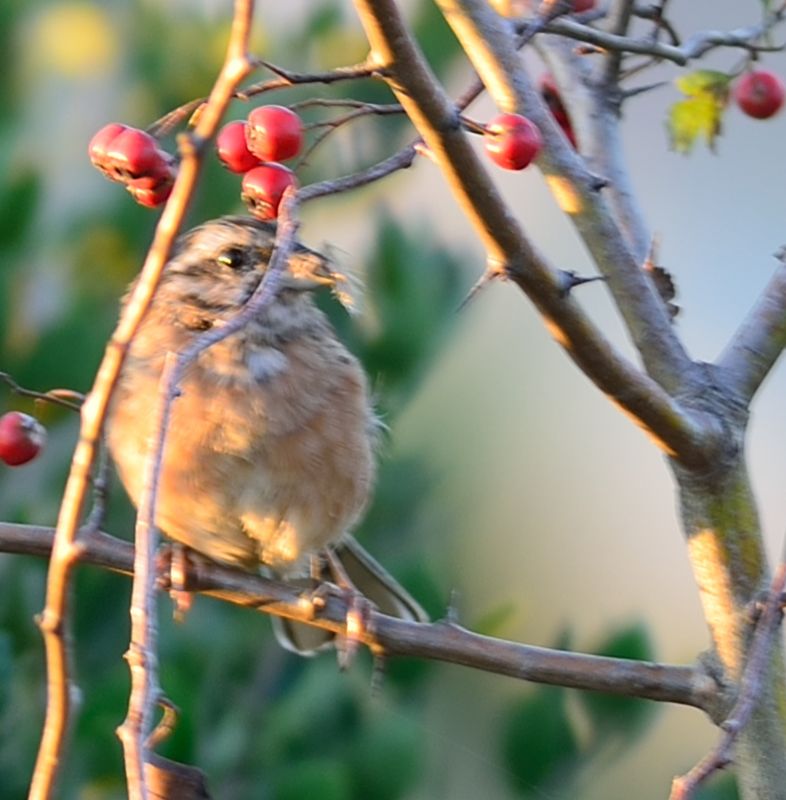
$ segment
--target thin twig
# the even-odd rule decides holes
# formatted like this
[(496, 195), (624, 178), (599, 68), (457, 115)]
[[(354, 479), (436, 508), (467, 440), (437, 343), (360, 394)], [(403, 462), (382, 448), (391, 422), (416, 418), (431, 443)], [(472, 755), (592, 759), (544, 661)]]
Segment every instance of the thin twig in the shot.
[[(148, 738), (151, 732), (153, 708), (158, 699), (157, 658), (155, 651), (155, 587), (153, 561), (155, 549), (155, 498), (161, 466), (160, 452), (147, 460), (145, 469), (146, 489), (141, 500), (136, 532), (137, 539), (138, 569), (135, 574), (131, 608), (132, 634), (128, 660), (132, 678), (132, 687), (127, 716), (117, 733), (124, 747), (129, 796), (130, 800), (146, 800), (145, 771)], [(195, 185), (205, 143), (213, 136), (240, 82), (251, 72), (253, 65), (247, 52), (255, 0), (236, 0), (225, 60), (209, 98), (200, 115), (193, 136), (182, 136), (180, 144), (182, 162), (172, 197), (166, 207), (148, 257), (155, 260), (155, 282), (146, 299), (149, 304)], [(166, 402), (162, 402), (159, 412), (162, 423), (158, 444), (162, 449), (169, 409)], [(140, 289), (138, 283), (128, 306), (133, 304)], [(186, 184), (182, 179), (186, 168), (189, 179)], [(167, 225), (169, 213), (175, 224)], [(158, 241), (160, 231), (164, 241)]]
[[(284, 89), (292, 86), (313, 83), (329, 84), (341, 81), (366, 78), (374, 76), (375, 68), (365, 63), (340, 67), (330, 71), (314, 73), (295, 73), (262, 60), (254, 60), (252, 66), (264, 66), (279, 77), (267, 80), (233, 92), (232, 99), (247, 101), (256, 95), (279, 89)], [(201, 112), (208, 98), (196, 98), (168, 112), (149, 126), (146, 131), (157, 137), (165, 136), (197, 112)]]
[[(631, 21), (635, 0), (615, 0), (612, 6), (612, 17), (609, 31), (618, 36), (624, 36), (627, 32)], [(622, 51), (609, 51), (603, 67), (603, 74), (600, 80), (600, 85), (612, 90), (616, 90), (622, 58)]]
[(781, 12), (773, 13), (763, 22), (756, 25), (738, 28), (730, 31), (701, 31), (692, 35), (680, 46), (653, 41), (651, 37), (635, 38), (599, 30), (571, 19), (558, 19), (545, 26), (544, 32), (559, 35), (601, 48), (606, 51), (647, 55), (683, 66), (712, 50), (720, 47), (744, 49), (753, 52), (782, 50), (783, 46), (763, 46), (755, 43), (784, 18)]
[(145, 768), (148, 757), (148, 746), (153, 728), (153, 712), (161, 692), (158, 679), (157, 646), (155, 557), (158, 543), (158, 533), (155, 523), (155, 509), (163, 462), (157, 455), (163, 452), (169, 407), (162, 398), (175, 364), (175, 354), (167, 353), (159, 383), (160, 391), (156, 410), (157, 436), (149, 445), (144, 464), (142, 492), (136, 519), (134, 573), (130, 610), (131, 622), (131, 636), (126, 658), (131, 675), (131, 690), (127, 715), (117, 733), (123, 745), (129, 800), (145, 800), (148, 796)]
[[(329, 136), (344, 125), (356, 119), (372, 115), (380, 116), (393, 115), (403, 115), (403, 108), (398, 104), (390, 104), (384, 105), (367, 103), (357, 103), (352, 111), (330, 120), (320, 121), (304, 127), (308, 129), (325, 128), (313, 140), (308, 148), (297, 162), (296, 170), (303, 165), (309, 162), (309, 158), (317, 148)], [(294, 108), (299, 104), (293, 104), (290, 108)], [(315, 100), (310, 103), (316, 104)]]
[[(404, 621), (372, 611), (363, 632), (363, 643), (386, 657), (407, 656), (447, 662), (523, 680), (693, 706), (713, 715), (721, 695), (717, 682), (702, 668), (673, 665), (597, 656), (526, 645), (474, 633), (458, 626), (454, 620), (431, 623), (419, 623)], [(230, 603), (339, 633), (346, 633), (347, 601), (343, 595), (329, 594), (324, 608), (316, 608), (297, 587), (200, 559), (195, 559), (189, 574), (189, 589)], [(133, 571), (134, 555), (131, 543), (102, 533), (84, 537), (83, 562), (128, 575)], [(24, 554), (47, 558), (51, 551), (53, 533), (51, 528), (0, 523), (0, 552)]]
[(674, 779), (669, 800), (690, 800), (703, 782), (715, 772), (725, 767), (732, 762), (733, 751), (738, 737), (750, 720), (756, 708), (763, 685), (763, 678), (783, 615), (783, 594), (786, 587), (786, 558), (779, 563), (760, 611), (749, 651), (748, 658), (740, 683), (738, 698), (730, 714), (721, 725), (723, 733), (716, 747), (687, 773)]
[[(364, 109), (365, 113), (382, 115), (391, 114), (399, 114), (403, 113), (403, 108), (398, 103), (380, 104), (370, 103), (347, 98), (311, 98), (289, 104), (290, 110), (298, 110), (304, 108), (318, 107)], [(316, 123), (313, 125), (331, 125), (335, 120), (322, 123)]]
[(354, 65), (339, 67), (329, 71), (310, 73), (301, 73), (290, 71), (266, 61), (258, 61), (257, 64), (265, 67), (279, 76), (247, 87), (235, 94), (236, 99), (247, 100), (256, 95), (270, 91), (297, 85), (319, 83), (325, 85), (348, 80), (354, 80), (373, 77), (379, 73), (379, 66), (367, 61)]
[(85, 397), (77, 392), (70, 390), (57, 389), (46, 392), (41, 392), (24, 388), (15, 381), (12, 376), (5, 372), (0, 372), (0, 380), (7, 384), (14, 393), (24, 397), (27, 397), (38, 401), (51, 403), (78, 412)]
[(410, 145), (386, 159), (358, 172), (340, 178), (328, 180), (306, 186), (298, 192), (298, 202), (303, 203), (328, 195), (343, 192), (363, 186), (384, 178), (396, 171), (410, 167), (417, 154), (416, 146)]
[(45, 723), (29, 794), (30, 800), (49, 800), (52, 796), (63, 755), (72, 714), (73, 687), (70, 648), (71, 624), (69, 611), (71, 574), (79, 556), (77, 534), (97, 445), (113, 388), (123, 364), (129, 344), (151, 300), (175, 237), (181, 224), (199, 172), (204, 144), (214, 133), (236, 87), (249, 73), (251, 66), (240, 46), (238, 34), (250, 19), (254, 0), (236, 0), (235, 16), (227, 59), (193, 134), (182, 138), (181, 147), (183, 157), (172, 193), (159, 221), (152, 244), (136, 285), (106, 350), (91, 391), (82, 408), (82, 424), (59, 514), (57, 532), (47, 581), (46, 604), (39, 622), (45, 643), (47, 666), (47, 701)]
[(669, 0), (659, 0), (659, 2), (653, 4), (645, 9), (639, 8), (634, 8), (634, 13), (638, 17), (650, 20), (654, 22), (650, 35), (650, 39), (654, 42), (658, 41), (662, 32), (665, 32), (670, 38), (672, 44), (676, 45), (680, 45), (680, 39), (675, 29), (665, 15), (667, 6)]
[(105, 517), (110, 478), (110, 461), (105, 442), (102, 441), (98, 458), (98, 462), (93, 480), (93, 502), (92, 507), (83, 527), (83, 531), (98, 531), (103, 525)]

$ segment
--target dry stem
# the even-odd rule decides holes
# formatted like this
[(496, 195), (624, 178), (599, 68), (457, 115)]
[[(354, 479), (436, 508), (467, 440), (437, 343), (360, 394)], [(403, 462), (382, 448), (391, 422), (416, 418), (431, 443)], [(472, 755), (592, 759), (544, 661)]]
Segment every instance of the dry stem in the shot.
[[(595, 46), (609, 52), (638, 54), (651, 56), (655, 59), (669, 61), (683, 67), (714, 49), (722, 47), (742, 49), (752, 52), (782, 50), (784, 46), (770, 47), (755, 43), (784, 18), (783, 11), (779, 10), (769, 15), (765, 21), (759, 24), (726, 31), (700, 31), (692, 35), (681, 45), (663, 43), (652, 38), (635, 38), (599, 30), (571, 19), (559, 19), (549, 23), (544, 29), (546, 33), (559, 35)], [(521, 26), (521, 30), (526, 30), (528, 22)]]
[[(132, 687), (127, 716), (117, 733), (124, 747), (129, 797), (133, 800), (146, 800), (148, 795), (145, 784), (146, 740), (152, 728), (153, 708), (158, 696), (155, 614), (155, 585), (154, 562), (156, 537), (155, 526), (155, 502), (167, 421), (171, 404), (169, 385), (176, 371), (169, 359), (168, 367), (162, 376), (162, 398), (159, 410), (160, 424), (157, 440), (146, 463), (145, 485), (137, 522), (136, 535), (138, 560), (132, 595), (131, 614), (132, 630), (128, 658), (132, 681)], [(224, 63), (192, 136), (181, 136), (180, 146), (182, 161), (172, 196), (164, 211), (142, 273), (141, 284), (152, 261), (153, 280), (142, 313), (149, 305), (196, 183), (204, 145), (214, 134), (239, 84), (254, 68), (247, 50), (254, 8), (254, 0), (236, 0), (232, 25)], [(139, 288), (138, 283), (128, 307), (134, 304)], [(125, 344), (125, 350), (136, 329), (136, 324)], [(119, 366), (111, 382), (117, 379)]]
[(47, 582), (46, 605), (39, 622), (44, 637), (47, 665), (47, 702), (45, 722), (29, 796), (33, 800), (47, 800), (52, 797), (72, 715), (72, 695), (74, 690), (70, 660), (69, 588), (72, 570), (80, 555), (77, 532), (99, 439), (112, 390), (122, 366), (129, 344), (151, 300), (174, 239), (181, 224), (199, 172), (203, 144), (215, 131), (237, 85), (249, 73), (251, 65), (244, 53), (254, 0), (237, 0), (227, 59), (192, 138), (185, 138), (181, 146), (183, 157), (172, 194), (163, 212), (139, 279), (107, 348), (92, 389), (82, 408), (82, 424), (62, 502)]
[[(406, 656), (442, 661), (528, 681), (610, 693), (692, 706), (715, 716), (721, 699), (718, 685), (702, 668), (662, 664), (583, 654), (526, 645), (473, 633), (450, 621), (419, 623), (404, 621), (372, 611), (363, 633), (363, 643), (385, 657)], [(206, 561), (194, 559), (193, 569), (189, 573), (189, 589), (228, 602), (346, 635), (347, 604), (343, 596), (330, 594), (324, 608), (318, 609), (296, 588), (280, 582)], [(133, 546), (127, 542), (101, 532), (84, 537), (83, 562), (125, 574), (131, 574), (134, 562)], [(52, 529), (41, 527), (0, 523), (0, 551), (48, 557), (52, 546)]]

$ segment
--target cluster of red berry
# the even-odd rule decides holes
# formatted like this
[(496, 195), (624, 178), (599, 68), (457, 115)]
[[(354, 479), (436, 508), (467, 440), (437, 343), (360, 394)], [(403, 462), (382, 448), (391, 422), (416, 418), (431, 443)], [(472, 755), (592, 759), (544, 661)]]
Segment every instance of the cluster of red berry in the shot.
[[(219, 132), (216, 141), (218, 157), (229, 171), (242, 175), (241, 196), (253, 215), (263, 220), (276, 219), (282, 195), (289, 186), (298, 186), (294, 173), (281, 163), (298, 155), (303, 147), (303, 126), (299, 116), (288, 108), (276, 105), (266, 105), (252, 109), (246, 119), (229, 122)], [(160, 206), (170, 194), (176, 169), (174, 158), (160, 148), (155, 138), (144, 131), (117, 123), (111, 123), (102, 128), (89, 143), (89, 155), (94, 165), (112, 180), (122, 182), (137, 202), (148, 207)], [(483, 127), (485, 148), (490, 158), (501, 167), (511, 170), (524, 170), (537, 156), (543, 144), (539, 128), (523, 115), (503, 112)], [(745, 114), (761, 119), (772, 117), (784, 103), (784, 85), (774, 73), (764, 70), (746, 72), (733, 88), (736, 101)], [(554, 118), (571, 144), (576, 148), (576, 139), (571, 122), (553, 77), (547, 72), (541, 79), (540, 92)]]
[(293, 158), (300, 153), (303, 143), (303, 127), (299, 116), (288, 108), (276, 105), (265, 105), (251, 110), (246, 119), (230, 122), (219, 131), (216, 141), (217, 155), (228, 170), (242, 175), (241, 196), (253, 215), (263, 220), (276, 219), (281, 199), (286, 189), (298, 185), (294, 173), (280, 162)]
[(44, 427), (32, 416), (16, 411), (11, 411), (0, 417), (0, 461), (10, 466), (17, 466), (27, 463), (36, 457), (46, 442), (47, 435)]
[[(300, 152), (303, 144), (303, 128), (299, 116), (286, 107), (268, 105), (253, 109), (245, 120), (230, 122), (221, 129), (216, 140), (218, 157), (229, 170), (243, 175), (241, 195), (252, 214), (262, 219), (275, 219), (284, 192), (289, 186), (298, 185), (294, 173), (279, 162), (292, 158)], [(88, 150), (92, 163), (109, 179), (123, 184), (139, 204), (153, 208), (163, 204), (171, 192), (176, 172), (175, 159), (159, 147), (157, 140), (145, 131), (118, 123), (110, 123), (102, 128), (91, 140)]]
[(159, 148), (157, 140), (145, 131), (118, 123), (110, 123), (99, 130), (90, 141), (88, 152), (92, 162), (107, 178), (124, 184), (138, 204), (148, 207), (155, 207), (165, 202), (171, 192), (175, 174), (174, 158)]
[(783, 107), (785, 92), (783, 83), (777, 75), (767, 70), (755, 70), (745, 73), (734, 86), (734, 97), (741, 110), (747, 115), (757, 119), (766, 119), (775, 115)]

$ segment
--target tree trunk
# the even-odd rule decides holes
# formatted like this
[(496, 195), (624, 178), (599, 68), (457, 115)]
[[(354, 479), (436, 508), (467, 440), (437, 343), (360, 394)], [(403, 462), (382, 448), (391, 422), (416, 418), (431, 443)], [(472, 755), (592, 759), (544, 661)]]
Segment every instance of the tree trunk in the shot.
[[(744, 420), (739, 420), (731, 430), (725, 459), (721, 458), (711, 471), (697, 474), (672, 464), (679, 488), (681, 512), (691, 562), (712, 637), (711, 663), (717, 666), (719, 679), (729, 687), (727, 702), (718, 708), (716, 722), (721, 722), (732, 708), (752, 633), (752, 603), (768, 585), (769, 573), (757, 511), (744, 458)], [(745, 800), (786, 800), (786, 689), (782, 642), (778, 635), (751, 721), (740, 735), (736, 755), (736, 768), (741, 796)]]

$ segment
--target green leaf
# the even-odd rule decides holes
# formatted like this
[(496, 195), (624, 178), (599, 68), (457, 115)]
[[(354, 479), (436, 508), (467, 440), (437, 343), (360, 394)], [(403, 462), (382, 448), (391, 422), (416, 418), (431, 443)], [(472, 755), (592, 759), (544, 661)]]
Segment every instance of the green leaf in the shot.
[(517, 793), (524, 796), (542, 791), (545, 784), (563, 778), (566, 771), (572, 771), (578, 760), (578, 746), (576, 737), (566, 712), (564, 689), (555, 687), (540, 687), (515, 704), (508, 710), (503, 729), (502, 746), (502, 757), (505, 771)]
[(684, 153), (690, 152), (698, 138), (703, 137), (710, 149), (714, 151), (716, 140), (720, 133), (723, 114), (728, 103), (730, 76), (724, 73), (707, 70), (701, 70), (676, 78), (675, 85), (687, 98), (677, 102), (670, 109), (667, 122), (672, 147), (679, 152)]
[[(645, 700), (597, 692), (582, 692), (577, 695), (591, 721), (595, 737), (627, 737), (631, 738), (642, 731), (654, 712), (654, 703)], [(635, 623), (610, 634), (594, 651), (598, 655), (642, 661), (650, 661), (653, 657), (653, 649), (646, 628), (640, 623)]]

